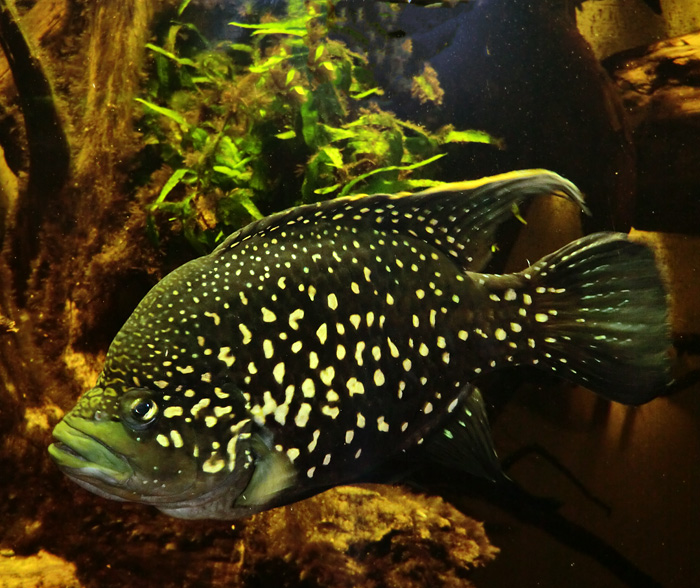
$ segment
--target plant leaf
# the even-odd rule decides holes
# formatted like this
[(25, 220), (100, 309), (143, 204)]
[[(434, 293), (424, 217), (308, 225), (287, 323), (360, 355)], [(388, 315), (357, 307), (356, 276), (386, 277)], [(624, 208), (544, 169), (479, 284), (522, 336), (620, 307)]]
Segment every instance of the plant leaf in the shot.
[(443, 153), (444, 154), (439, 154), (427, 159), (410, 165), (400, 166), (389, 166), (376, 169), (361, 175), (355, 178), (344, 186), (339, 196), (344, 196), (349, 193), (354, 185), (363, 180), (376, 174), (392, 171), (406, 171), (415, 169), (429, 164), (447, 155)]
[(481, 143), (492, 144), (500, 146), (503, 140), (498, 139), (483, 131), (473, 130), (458, 131), (451, 129), (440, 139), (444, 143)]
[(166, 182), (160, 192), (158, 197), (152, 206), (155, 207), (159, 204), (163, 202), (167, 196), (172, 190), (183, 178), (187, 173), (194, 173), (190, 170), (185, 168), (180, 168), (174, 172)]
[(296, 137), (296, 132), (293, 130), (289, 130), (279, 133), (275, 134), (274, 136), (279, 139), (284, 140), (292, 139)]
[(192, 60), (188, 58), (183, 58), (179, 57), (173, 53), (155, 45), (147, 42), (146, 46), (147, 48), (168, 58), (174, 61), (180, 65), (184, 65), (193, 67), (197, 68), (197, 63)]
[(140, 98), (134, 99), (145, 106), (149, 109), (157, 113), (167, 117), (173, 120), (185, 128), (189, 127), (187, 122), (182, 115), (171, 109), (164, 107), (158, 105)]

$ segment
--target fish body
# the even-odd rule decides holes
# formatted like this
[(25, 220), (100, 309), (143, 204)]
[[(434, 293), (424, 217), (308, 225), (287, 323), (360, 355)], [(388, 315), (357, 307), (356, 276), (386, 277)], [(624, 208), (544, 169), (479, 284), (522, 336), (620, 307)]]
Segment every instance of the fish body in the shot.
[(236, 518), (312, 495), (333, 486), (360, 479), (400, 455), (424, 444), (433, 455), (461, 428), (460, 468), (489, 477), (498, 471), (479, 391), (471, 384), (479, 374), (509, 365), (539, 365), (615, 400), (636, 404), (653, 398), (668, 384), (666, 294), (651, 251), (613, 232), (580, 239), (518, 274), (495, 276), (478, 273), (488, 261), (496, 228), (512, 214), (513, 207), (536, 194), (556, 193), (584, 207), (576, 186), (549, 171), (528, 170), (428, 190), (417, 194), (352, 197), (292, 209), (254, 223), (231, 236), (212, 253), (187, 263), (167, 276), (149, 292), (112, 342), (99, 380), (56, 427), (50, 453), (59, 466), (79, 484), (103, 496), (152, 504), (171, 515), (187, 518)]

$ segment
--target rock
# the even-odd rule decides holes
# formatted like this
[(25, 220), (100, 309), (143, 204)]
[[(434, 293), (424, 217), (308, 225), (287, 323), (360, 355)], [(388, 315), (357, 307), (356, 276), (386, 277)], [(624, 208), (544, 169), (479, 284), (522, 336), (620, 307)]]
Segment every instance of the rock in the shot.
[(498, 550), (489, 543), (482, 524), (467, 517), (440, 498), (410, 493), (400, 487), (367, 485), (339, 487), (311, 499), (255, 517), (244, 531), (245, 549), (241, 573), (245, 585), (297, 585), (314, 586), (352, 587), (399, 586), (406, 588), (433, 587), (467, 587), (472, 585), (467, 579), (469, 570), (483, 565), (495, 558)]
[(0, 588), (24, 588), (31, 586), (46, 588), (82, 588), (82, 583), (77, 579), (75, 565), (64, 560), (52, 554), (42, 550), (36, 554), (28, 557), (15, 556), (11, 550), (1, 550), (0, 555)]

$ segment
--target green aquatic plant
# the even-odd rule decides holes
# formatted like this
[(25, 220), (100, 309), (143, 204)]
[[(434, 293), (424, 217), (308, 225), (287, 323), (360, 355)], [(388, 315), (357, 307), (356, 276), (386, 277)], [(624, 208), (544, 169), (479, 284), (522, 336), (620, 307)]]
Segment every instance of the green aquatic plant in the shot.
[[(411, 190), (440, 184), (428, 172), (436, 173), (432, 164), (443, 156), (440, 147), (453, 142), (495, 142), (490, 136), (478, 131), (457, 131), (449, 126), (434, 133), (381, 109), (374, 100), (384, 92), (374, 84), (367, 58), (331, 36), (335, 19), (331, 4), (316, 0), (290, 0), (286, 17), (278, 20), (266, 15), (258, 23), (236, 22), (229, 23), (249, 36), (247, 42), (209, 42), (193, 24), (179, 20), (170, 23), (159, 44), (147, 44), (153, 58), (153, 72), (143, 97), (137, 99), (145, 109), (141, 127), (154, 165), (149, 180), (159, 192), (149, 209), (149, 233), (157, 240), (163, 220), (177, 222), (187, 240), (200, 251), (206, 251), (232, 230), (267, 213), (296, 204), (357, 192), (373, 193)], [(182, 17), (189, 1), (182, 2), (177, 16)]]

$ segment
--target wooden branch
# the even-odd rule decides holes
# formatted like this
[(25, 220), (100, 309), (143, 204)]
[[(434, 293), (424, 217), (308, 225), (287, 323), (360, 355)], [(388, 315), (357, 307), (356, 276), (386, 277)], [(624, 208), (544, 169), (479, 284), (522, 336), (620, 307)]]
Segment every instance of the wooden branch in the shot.
[(700, 234), (700, 117), (700, 31), (684, 36), (659, 42), (649, 46), (619, 53), (605, 60), (604, 64), (618, 88), (634, 134), (634, 141), (637, 149), (639, 174), (637, 211), (635, 225), (641, 229)]
[(635, 49), (613, 55), (604, 61), (604, 65), (617, 85), (634, 129), (643, 123), (678, 121), (692, 122), (693, 117), (700, 117), (700, 31), (684, 36), (659, 42), (648, 47)]
[(18, 201), (12, 237), (11, 251), (14, 259), (13, 274), (15, 291), (21, 300), (29, 276), (31, 263), (38, 250), (38, 234), (48, 205), (47, 200), (61, 189), (68, 176), (70, 156), (68, 144), (54, 100), (51, 85), (39, 60), (32, 49), (22, 29), (14, 6), (6, 0), (0, 0), (0, 44), (7, 58), (18, 93), (18, 99), (24, 118), (27, 138), (29, 161), (28, 181), (25, 192)]

